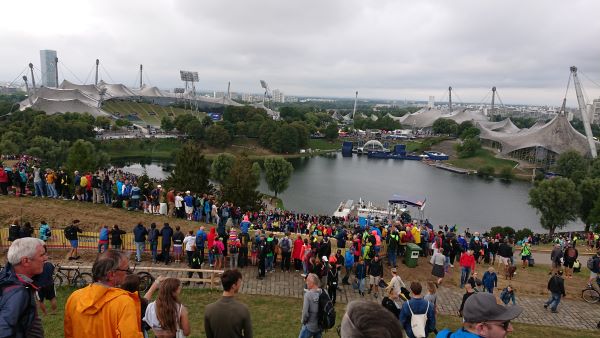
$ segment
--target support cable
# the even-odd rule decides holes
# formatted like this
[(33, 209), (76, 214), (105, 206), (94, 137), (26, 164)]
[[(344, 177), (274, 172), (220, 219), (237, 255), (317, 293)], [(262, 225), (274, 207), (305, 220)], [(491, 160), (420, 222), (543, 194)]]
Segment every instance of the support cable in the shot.
[(14, 80), (9, 83), (8, 87), (11, 87), (17, 80), (22, 78), (23, 73), (26, 72), (28, 67), (26, 66), (19, 74)]
[(91, 75), (95, 68), (95, 64), (90, 70), (90, 71), (87, 76), (85, 81), (84, 84), (88, 84), (87, 83)]
[(107, 75), (112, 83), (116, 83), (112, 78), (106, 69), (101, 62), (100, 66), (102, 69)]
[[(72, 76), (80, 82), (78, 83), (84, 83), (69, 69), (71, 68), (67, 67), (65, 63), (59, 60), (59, 62), (61, 65), (62, 66), (70, 72)], [(65, 79), (64, 74), (63, 75), (63, 79)], [(87, 78), (86, 81), (87, 83)]]

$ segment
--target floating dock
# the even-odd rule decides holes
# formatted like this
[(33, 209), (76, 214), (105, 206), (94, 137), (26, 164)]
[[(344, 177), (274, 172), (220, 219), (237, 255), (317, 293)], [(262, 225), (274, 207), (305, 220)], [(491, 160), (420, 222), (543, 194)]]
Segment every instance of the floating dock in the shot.
[(455, 173), (462, 174), (467, 174), (467, 175), (476, 173), (476, 171), (455, 167), (447, 164), (437, 163), (435, 164), (431, 164), (434, 166), (440, 169), (441, 169)]

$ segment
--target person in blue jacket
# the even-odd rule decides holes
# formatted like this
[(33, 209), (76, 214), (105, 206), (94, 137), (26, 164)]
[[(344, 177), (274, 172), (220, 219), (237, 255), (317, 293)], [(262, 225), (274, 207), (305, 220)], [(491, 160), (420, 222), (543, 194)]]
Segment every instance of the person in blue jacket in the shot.
[(474, 294), (467, 299), (463, 311), (463, 319), (464, 317), (463, 327), (453, 333), (448, 329), (444, 329), (437, 334), (436, 338), (477, 338), (481, 337), (498, 338), (503, 338), (514, 331), (511, 321), (517, 317), (522, 313), (523, 308), (517, 305), (509, 306), (505, 306), (497, 304), (495, 296), (492, 294), (483, 292)]
[(411, 299), (405, 302), (402, 307), (399, 318), (408, 338), (416, 338), (415, 332), (413, 332), (412, 317), (418, 315), (426, 315), (426, 321), (424, 329), (425, 337), (435, 330), (436, 325), (435, 314), (434, 310), (435, 306), (422, 298), (422, 285), (417, 282), (411, 282), (410, 288), (412, 295)]

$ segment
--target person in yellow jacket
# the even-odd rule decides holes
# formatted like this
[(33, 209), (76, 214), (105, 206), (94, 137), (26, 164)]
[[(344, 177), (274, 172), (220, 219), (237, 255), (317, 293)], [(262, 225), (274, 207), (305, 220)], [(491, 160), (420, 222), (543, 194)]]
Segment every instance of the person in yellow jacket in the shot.
[(95, 282), (72, 293), (65, 306), (64, 329), (65, 338), (89, 338), (94, 337), (113, 338), (143, 338), (141, 327), (141, 305), (137, 293), (131, 293), (116, 287), (122, 283), (130, 271), (128, 259), (121, 251), (111, 250), (100, 255), (96, 260), (93, 266), (92, 271)]

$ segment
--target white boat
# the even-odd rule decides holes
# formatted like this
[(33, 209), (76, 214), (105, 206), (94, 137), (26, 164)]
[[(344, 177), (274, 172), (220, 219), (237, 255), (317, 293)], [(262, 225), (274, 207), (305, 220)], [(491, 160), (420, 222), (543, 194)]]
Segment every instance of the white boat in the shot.
[(341, 202), (337, 209), (336, 210), (333, 214), (334, 217), (341, 218), (346, 218), (352, 214), (355, 208), (354, 201), (352, 200), (348, 200), (345, 202)]

